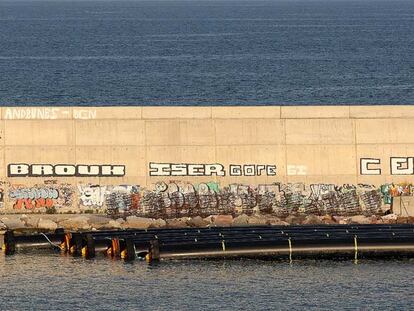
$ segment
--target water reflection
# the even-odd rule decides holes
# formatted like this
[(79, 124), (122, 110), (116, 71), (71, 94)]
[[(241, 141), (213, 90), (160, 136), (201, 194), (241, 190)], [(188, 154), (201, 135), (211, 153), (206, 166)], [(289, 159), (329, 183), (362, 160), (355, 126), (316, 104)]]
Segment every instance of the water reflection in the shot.
[(356, 265), (351, 261), (321, 261), (313, 260), (286, 262), (253, 260), (201, 261), (169, 261), (151, 265), (141, 262), (128, 263), (101, 258), (90, 260), (45, 252), (37, 255), (30, 253), (19, 253), (11, 257), (0, 256), (0, 271), (2, 278), (0, 289), (3, 294), (0, 303), (0, 310), (25, 310), (29, 309), (44, 310), (64, 309), (77, 310), (83, 309), (98, 310), (139, 310), (143, 309), (170, 310), (210, 309), (231, 310), (243, 309), (260, 310), (266, 309), (341, 308), (354, 308), (365, 306), (375, 309), (380, 308), (408, 308), (413, 305), (414, 299), (408, 292), (414, 276), (414, 260), (374, 261), (362, 260)]

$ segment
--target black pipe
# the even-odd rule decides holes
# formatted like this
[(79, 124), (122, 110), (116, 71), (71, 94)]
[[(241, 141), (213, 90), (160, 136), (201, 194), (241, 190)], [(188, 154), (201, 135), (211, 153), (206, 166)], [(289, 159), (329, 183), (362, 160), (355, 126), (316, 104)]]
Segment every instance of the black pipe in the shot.
[[(357, 253), (362, 249), (372, 252), (410, 252), (414, 243), (414, 225), (408, 224), (382, 224), (380, 225), (331, 225), (275, 226), (252, 226), (196, 228), (167, 229), (169, 228), (141, 230), (101, 231), (73, 232), (67, 244), (74, 255), (84, 254), (87, 258), (95, 257), (97, 251), (112, 248), (114, 257), (122, 257), (127, 260), (135, 259), (137, 250), (143, 253), (149, 252), (150, 261), (164, 258), (202, 256), (218, 256), (271, 253), (288, 252), (319, 253), (340, 251)], [(33, 245), (38, 245), (45, 242), (45, 237), (41, 235), (23, 236), (15, 237), (11, 231), (5, 235), (5, 245), (10, 245), (7, 252), (13, 253), (16, 246)], [(66, 239), (62, 232), (46, 235), (54, 243), (62, 242)]]

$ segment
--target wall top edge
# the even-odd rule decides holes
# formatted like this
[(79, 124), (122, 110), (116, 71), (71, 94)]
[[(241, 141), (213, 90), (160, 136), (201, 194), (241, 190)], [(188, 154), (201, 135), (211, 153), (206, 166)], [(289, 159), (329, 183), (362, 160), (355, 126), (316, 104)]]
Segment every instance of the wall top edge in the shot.
[(128, 120), (189, 119), (326, 119), (330, 118), (353, 119), (414, 118), (414, 105), (330, 105), (288, 106), (277, 106), (107, 106), (103, 107), (87, 106), (31, 106), (27, 107), (17, 106), (3, 106), (0, 110), (0, 119), (5, 120), (81, 120)]
[(414, 107), (414, 103), (410, 104), (333, 104), (317, 104), (312, 103), (308, 104), (268, 104), (246, 105), (239, 105), (235, 104), (227, 105), (146, 105), (125, 105), (123, 104), (115, 105), (60, 105), (59, 104), (53, 105), (4, 105), (0, 104), (0, 108), (80, 108), (78, 109), (87, 108), (198, 108), (209, 108), (224, 107), (222, 108), (230, 107), (234, 108), (235, 107), (239, 108), (244, 107), (259, 107), (257, 108), (266, 107), (385, 107), (405, 107)]

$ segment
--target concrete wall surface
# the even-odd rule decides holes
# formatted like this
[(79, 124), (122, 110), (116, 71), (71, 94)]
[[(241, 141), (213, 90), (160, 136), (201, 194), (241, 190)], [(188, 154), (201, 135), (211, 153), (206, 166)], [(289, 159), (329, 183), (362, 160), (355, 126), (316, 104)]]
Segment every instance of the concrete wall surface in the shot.
[[(257, 193), (268, 192), (266, 185), (278, 185), (277, 193), (295, 192), (290, 185), (301, 185), (304, 197), (317, 197), (322, 200), (322, 194), (352, 189), (360, 193), (360, 188), (379, 190), (382, 202), (387, 201), (387, 195), (411, 195), (411, 184), (414, 173), (414, 106), (261, 106), (255, 107), (3, 107), (0, 111), (0, 174), (2, 181), (2, 205), (7, 210), (35, 210), (53, 206), (64, 209), (81, 208), (105, 208), (113, 204), (122, 208), (135, 208), (142, 203), (143, 191), (175, 193), (204, 191), (208, 193), (230, 185), (252, 186)], [(79, 176), (78, 167), (73, 175), (71, 166), (84, 165), (88, 176)], [(111, 194), (128, 193), (128, 198), (123, 201), (114, 194), (111, 202)], [(45, 165), (35, 168), (30, 165)], [(248, 190), (231, 190), (241, 192)]]

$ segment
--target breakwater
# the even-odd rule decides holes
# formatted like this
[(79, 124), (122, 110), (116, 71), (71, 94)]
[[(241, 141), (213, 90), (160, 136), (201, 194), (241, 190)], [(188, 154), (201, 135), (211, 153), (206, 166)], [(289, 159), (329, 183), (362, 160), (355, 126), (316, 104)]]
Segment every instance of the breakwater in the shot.
[(0, 111), (1, 138), (0, 159), (4, 164), (0, 170), (0, 212), (7, 213), (49, 212), (54, 213), (83, 213), (129, 212), (148, 217), (174, 217), (215, 214), (252, 214), (258, 211), (280, 215), (306, 213), (338, 215), (372, 214), (389, 209), (397, 199), (398, 209), (408, 216), (413, 214), (413, 206), (414, 142), (411, 136), (414, 113), (413, 106), (307, 106), (293, 107), (268, 106), (264, 107), (10, 107), (3, 107)]

